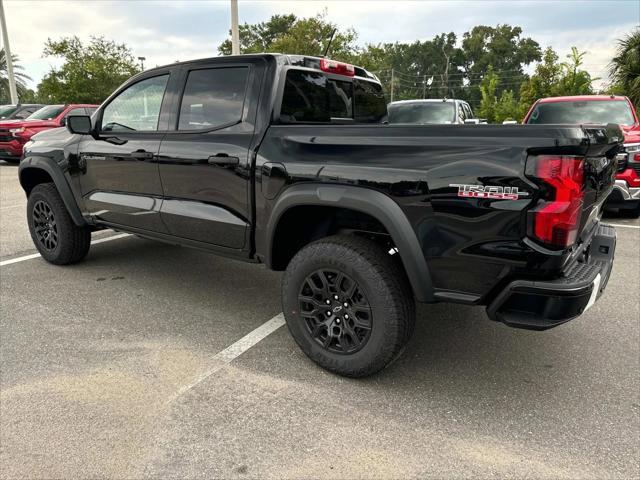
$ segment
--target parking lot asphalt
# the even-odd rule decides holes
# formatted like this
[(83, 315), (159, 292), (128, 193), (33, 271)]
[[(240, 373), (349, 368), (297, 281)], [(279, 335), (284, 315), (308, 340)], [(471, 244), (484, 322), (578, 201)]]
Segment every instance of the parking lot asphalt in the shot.
[[(280, 313), (280, 275), (260, 267), (130, 236), (96, 244), (83, 264), (57, 268), (36, 257), (0, 267), (0, 477), (5, 478), (103, 477), (120, 478), (446, 478), (640, 478), (640, 221), (611, 217), (606, 221), (620, 225), (613, 275), (602, 298), (582, 317), (544, 333), (515, 330), (488, 320), (482, 308), (440, 304), (419, 306), (416, 331), (403, 356), (379, 375), (359, 381), (341, 378), (316, 367), (300, 351), (283, 326), (227, 363), (218, 354)], [(35, 253), (24, 219), (26, 201), (17, 181), (17, 167), (0, 163), (0, 257), (2, 261)], [(107, 238), (114, 233), (102, 232), (95, 237)]]

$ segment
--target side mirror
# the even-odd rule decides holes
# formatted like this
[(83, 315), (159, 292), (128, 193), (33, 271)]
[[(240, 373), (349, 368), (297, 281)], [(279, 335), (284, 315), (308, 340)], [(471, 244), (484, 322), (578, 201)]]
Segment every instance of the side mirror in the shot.
[(83, 135), (89, 135), (92, 133), (92, 129), (91, 118), (85, 115), (74, 115), (68, 117), (66, 121), (66, 127), (71, 133)]
[(67, 117), (63, 117), (60, 121), (60, 126), (66, 126), (67, 122)]

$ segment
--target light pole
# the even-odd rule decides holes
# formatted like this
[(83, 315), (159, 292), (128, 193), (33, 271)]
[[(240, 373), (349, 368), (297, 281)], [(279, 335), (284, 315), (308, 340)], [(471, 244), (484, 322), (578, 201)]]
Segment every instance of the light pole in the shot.
[(144, 62), (146, 59), (146, 57), (140, 56), (138, 57), (137, 57), (140, 62), (141, 66), (141, 70), (145, 71), (144, 70)]
[(240, 54), (239, 39), (238, 14), (238, 0), (231, 0), (231, 22), (232, 44), (232, 55), (236, 55)]
[(16, 86), (13, 68), (11, 50), (10, 51), (9, 38), (6, 23), (3, 4), (2, 0), (0, 0), (0, 26), (2, 30), (2, 34), (6, 61), (10, 94), (11, 104), (18, 104), (18, 99)]

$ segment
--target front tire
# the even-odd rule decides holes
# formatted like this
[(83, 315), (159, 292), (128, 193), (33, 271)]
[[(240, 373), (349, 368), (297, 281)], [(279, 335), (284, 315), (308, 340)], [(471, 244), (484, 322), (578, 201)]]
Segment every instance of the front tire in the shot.
[(29, 195), (27, 206), (27, 216), (30, 233), (34, 244), (43, 258), (48, 262), (59, 265), (63, 265), (75, 263), (83, 259), (89, 251), (91, 238), (91, 233), (88, 227), (79, 227), (72, 220), (54, 184), (49, 182), (35, 186)]
[(323, 368), (347, 377), (364, 377), (380, 371), (400, 355), (413, 330), (415, 319), (415, 305), (407, 279), (396, 259), (377, 243), (357, 236), (345, 235), (325, 238), (303, 247), (290, 262), (283, 277), (282, 288), (283, 310), (288, 327), (293, 337), (305, 354)]

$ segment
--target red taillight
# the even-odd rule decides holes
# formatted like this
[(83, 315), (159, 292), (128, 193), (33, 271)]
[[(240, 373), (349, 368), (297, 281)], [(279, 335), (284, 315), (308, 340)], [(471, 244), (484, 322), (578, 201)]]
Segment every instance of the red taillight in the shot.
[(327, 59), (320, 59), (320, 69), (325, 72), (348, 76), (355, 76), (355, 67), (352, 65)]
[(579, 228), (583, 202), (584, 160), (579, 157), (542, 155), (535, 158), (535, 176), (549, 186), (549, 195), (532, 211), (533, 217), (533, 235), (539, 240), (547, 244), (559, 247), (569, 247), (575, 242)]

